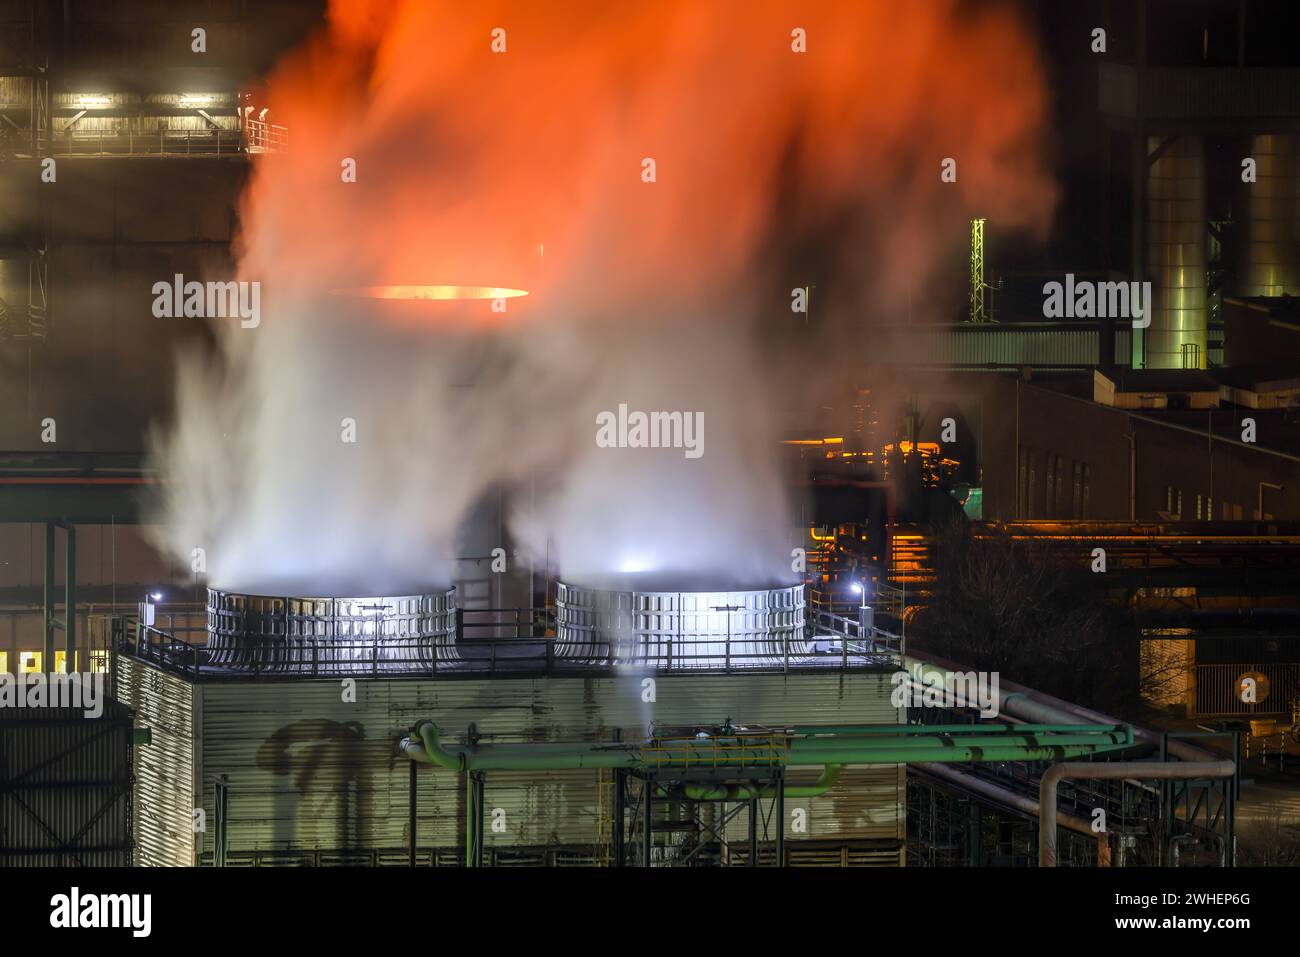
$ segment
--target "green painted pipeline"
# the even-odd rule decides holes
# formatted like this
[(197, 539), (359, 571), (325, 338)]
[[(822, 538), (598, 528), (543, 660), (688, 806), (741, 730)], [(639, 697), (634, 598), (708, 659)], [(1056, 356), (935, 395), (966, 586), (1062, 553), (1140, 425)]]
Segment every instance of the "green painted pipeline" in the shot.
[(744, 745), (735, 737), (674, 740), (649, 749), (637, 744), (504, 744), (481, 747), (443, 747), (440, 729), (426, 718), (415, 725), (412, 736), (401, 741), (401, 750), (414, 760), (455, 771), (501, 770), (621, 769), (640, 772), (689, 768), (768, 769), (778, 766), (817, 766), (894, 764), (918, 762), (1054, 761), (1126, 749), (1134, 744), (1131, 726), (1094, 725), (1056, 726), (1073, 733), (1024, 732), (1025, 726), (1015, 726), (1015, 733), (922, 737), (909, 726), (899, 726), (892, 740), (884, 732), (789, 739), (785, 748), (764, 748), (752, 741)]
[(787, 730), (791, 737), (811, 737), (819, 735), (857, 736), (985, 735), (1000, 732), (1021, 734), (1052, 733), (1124, 732), (1127, 725), (1093, 724), (1037, 724), (997, 722), (974, 724), (922, 725), (858, 725), (794, 726)]

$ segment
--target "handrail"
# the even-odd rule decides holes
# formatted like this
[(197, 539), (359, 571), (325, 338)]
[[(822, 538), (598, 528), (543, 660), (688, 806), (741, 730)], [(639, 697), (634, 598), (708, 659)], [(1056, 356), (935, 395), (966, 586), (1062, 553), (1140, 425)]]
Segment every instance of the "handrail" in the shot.
[[(243, 132), (237, 129), (179, 130), (161, 130), (146, 133), (128, 129), (92, 131), (66, 130), (53, 138), (51, 146), (53, 155), (235, 155), (245, 152), (245, 140)], [(95, 149), (78, 149), (78, 144), (94, 144)]]
[[(246, 663), (214, 660), (206, 642), (190, 640), (183, 634), (200, 628), (144, 626), (129, 618), (119, 632), (119, 651), (195, 679), (252, 678), (280, 679), (351, 676), (415, 677), (493, 675), (603, 674), (631, 666), (654, 674), (781, 671), (872, 670), (896, 662), (897, 655), (879, 647), (878, 641), (841, 636), (841, 646), (829, 655), (788, 654), (783, 657), (732, 650), (724, 667), (719, 660), (716, 637), (674, 639), (660, 644), (630, 644), (594, 637), (584, 640), (584, 655), (576, 656), (555, 635), (548, 615), (540, 621), (521, 614), (512, 635), (482, 635), (483, 631), (511, 630), (511, 622), (463, 622), (455, 642), (431, 649), (410, 638), (383, 635), (366, 640), (301, 637), (286, 643), (269, 637), (264, 644), (252, 643)], [(482, 610), (514, 613), (510, 609)]]

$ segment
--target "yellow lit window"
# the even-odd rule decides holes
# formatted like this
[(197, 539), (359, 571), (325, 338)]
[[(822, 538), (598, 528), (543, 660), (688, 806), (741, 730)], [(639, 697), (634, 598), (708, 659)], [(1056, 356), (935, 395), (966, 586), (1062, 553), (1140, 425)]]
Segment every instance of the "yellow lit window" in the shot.
[(8, 652), (0, 652), (0, 673), (8, 673)]
[(19, 672), (23, 674), (39, 672), (42, 670), (42, 662), (43, 652), (24, 651), (19, 653), (19, 661), (20, 665)]
[(91, 671), (97, 673), (106, 673), (108, 670), (108, 655), (107, 650), (95, 650), (91, 652)]

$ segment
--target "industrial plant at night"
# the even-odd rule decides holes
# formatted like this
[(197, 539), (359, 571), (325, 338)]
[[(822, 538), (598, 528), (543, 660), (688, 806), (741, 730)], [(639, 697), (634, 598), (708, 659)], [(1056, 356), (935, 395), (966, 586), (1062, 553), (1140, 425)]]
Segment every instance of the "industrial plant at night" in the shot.
[[(215, 868), (872, 868), (934, 875), (974, 867), (1146, 873), (1123, 885), (1154, 894), (1185, 889), (1167, 870), (1300, 866), (1300, 69), (1293, 4), (1279, 0), (882, 0), (479, 3), (420, 0), (0, 0), (0, 865), (58, 874), (51, 927), (108, 927), (88, 889), (111, 868)], [(1249, 901), (1228, 900), (1192, 919), (1248, 920)], [(1127, 920), (1131, 900), (1112, 892), (1099, 915)]]

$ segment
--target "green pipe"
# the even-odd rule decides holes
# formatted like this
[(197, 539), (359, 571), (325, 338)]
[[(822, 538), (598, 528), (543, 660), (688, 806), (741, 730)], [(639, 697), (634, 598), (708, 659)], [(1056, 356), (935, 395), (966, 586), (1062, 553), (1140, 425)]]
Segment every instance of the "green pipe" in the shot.
[(417, 723), (413, 730), (420, 740), (419, 744), (409, 738), (403, 741), (402, 748), (412, 759), (454, 771), (481, 770), (520, 770), (641, 768), (640, 749), (632, 745), (606, 747), (598, 744), (518, 744), (496, 745), (484, 749), (459, 746), (449, 749), (441, 744), (442, 730), (426, 718)]
[(1032, 745), (1047, 743), (1070, 744), (1086, 744), (1102, 741), (1108, 743), (1120, 743), (1124, 741), (1123, 732), (1107, 732), (1099, 734), (1075, 734), (951, 736), (939, 736), (932, 738), (894, 738), (861, 737), (851, 735), (822, 738), (797, 739), (790, 742), (791, 751), (812, 752), (825, 748), (842, 748), (848, 746), (882, 749), (900, 748), (941, 750), (953, 747), (996, 747), (1014, 743)]
[[(1131, 745), (1114, 743), (1060, 745), (1042, 744), (1032, 746), (1024, 744), (1000, 747), (972, 747), (956, 746), (944, 749), (872, 748), (847, 743), (839, 748), (819, 751), (791, 751), (783, 764), (790, 766), (898, 764), (924, 762), (956, 763), (986, 761), (1034, 761), (1057, 760), (1125, 749)], [(455, 756), (465, 766), (429, 759), (420, 745), (408, 742), (404, 749), (411, 758), (455, 770), (516, 770), (623, 769), (717, 767), (741, 770), (762, 767), (780, 766), (781, 762), (765, 765), (732, 759), (698, 760), (689, 765), (683, 762), (654, 764), (641, 761), (638, 751), (596, 752), (572, 748), (554, 748), (543, 752), (518, 750), (503, 746), (461, 752)]]
[(993, 723), (942, 725), (861, 725), (795, 726), (789, 729), (791, 737), (809, 737), (817, 735), (885, 735), (900, 736), (986, 734), (997, 731), (1021, 734), (1052, 733), (1068, 732), (1073, 733), (1123, 731), (1126, 726), (1105, 724), (1027, 724), (999, 722)]
[(781, 766), (896, 764), (918, 762), (1021, 761), (1056, 760), (1124, 749), (1132, 745), (1132, 729), (1095, 734), (1052, 735), (1014, 734), (975, 736), (951, 740), (884, 740), (874, 737), (844, 736), (838, 739), (796, 739), (783, 748), (743, 746), (734, 738), (673, 741), (664, 747), (645, 748), (629, 744), (510, 744), (446, 749), (441, 743), (439, 729), (426, 719), (415, 726), (420, 742), (407, 738), (401, 748), (411, 759), (457, 771), (494, 770), (623, 769), (634, 771), (661, 768), (766, 768)]
[(414, 726), (413, 731), (421, 740), (423, 744), (423, 758), (412, 755), (415, 759), (438, 765), (447, 769), (459, 771), (463, 769), (462, 756), (452, 755), (441, 747), (441, 729), (431, 721), (426, 719), (420, 721)]
[(950, 763), (1013, 761), (1017, 762), (1062, 760), (1068, 757), (1102, 753), (1129, 748), (1126, 744), (1072, 745), (1044, 745), (1034, 747), (1016, 746), (998, 748), (958, 747), (936, 751), (900, 749), (857, 749), (849, 745), (838, 751), (831, 750), (821, 753), (792, 756), (788, 763), (795, 766), (823, 762), (849, 764), (894, 764), (927, 762)]

